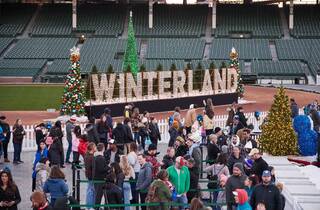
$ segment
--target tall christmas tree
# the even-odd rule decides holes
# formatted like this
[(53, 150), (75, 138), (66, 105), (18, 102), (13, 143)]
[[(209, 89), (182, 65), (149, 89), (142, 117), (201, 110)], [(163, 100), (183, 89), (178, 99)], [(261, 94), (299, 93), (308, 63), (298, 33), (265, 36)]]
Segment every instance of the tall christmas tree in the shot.
[(242, 98), (244, 95), (244, 87), (242, 81), (241, 75), (241, 71), (239, 67), (238, 53), (237, 52), (234, 47), (233, 47), (230, 54), (230, 68), (232, 68), (236, 69), (237, 73), (237, 91), (239, 97)]
[(274, 96), (274, 100), (266, 122), (262, 127), (262, 135), (259, 140), (261, 146), (264, 151), (276, 156), (280, 156), (297, 154), (298, 149), (297, 148), (297, 138), (292, 125), (291, 114), (291, 110), (289, 104), (289, 99), (285, 92), (284, 88), (282, 86), (278, 91), (278, 93)]
[(66, 78), (63, 96), (62, 97), (62, 103), (61, 107), (60, 112), (63, 115), (71, 115), (75, 114), (79, 116), (85, 113), (84, 107), (85, 101), (84, 86), (82, 82), (80, 68), (79, 59), (80, 61), (80, 55), (79, 48), (74, 47), (69, 51), (71, 52), (70, 56), (71, 66), (69, 70), (69, 72)]
[(135, 75), (136, 75), (138, 71), (138, 60), (136, 47), (136, 43), (133, 25), (132, 18), (132, 12), (130, 12), (130, 16), (128, 28), (128, 36), (127, 45), (124, 58), (123, 69), (123, 70), (127, 71), (126, 70), (130, 69), (134, 76)]

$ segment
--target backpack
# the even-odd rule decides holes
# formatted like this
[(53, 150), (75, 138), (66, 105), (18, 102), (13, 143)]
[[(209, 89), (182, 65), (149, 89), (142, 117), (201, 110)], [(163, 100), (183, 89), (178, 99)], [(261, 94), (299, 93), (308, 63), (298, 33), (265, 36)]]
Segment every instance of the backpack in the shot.
[(149, 188), (145, 201), (147, 202), (145, 203), (155, 203), (160, 202), (160, 200), (158, 196), (156, 195), (157, 187), (155, 184), (152, 184)]
[(214, 164), (214, 174), (209, 176), (208, 178), (210, 182), (207, 185), (208, 189), (218, 189), (219, 187), (219, 179), (218, 174), (222, 171), (225, 166), (223, 167), (216, 173), (215, 166)]

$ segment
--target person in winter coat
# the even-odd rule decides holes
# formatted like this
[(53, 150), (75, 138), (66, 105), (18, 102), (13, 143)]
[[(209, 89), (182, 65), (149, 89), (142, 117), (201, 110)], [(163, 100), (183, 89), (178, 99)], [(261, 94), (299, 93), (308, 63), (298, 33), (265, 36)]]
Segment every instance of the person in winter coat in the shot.
[(156, 157), (158, 153), (157, 154), (157, 149), (156, 145), (152, 144), (148, 147), (148, 151), (145, 152), (146, 157), (146, 161), (149, 162), (152, 166), (152, 178), (156, 178), (156, 174), (157, 175), (159, 171), (159, 168), (161, 165), (160, 161), (159, 163)]
[(173, 123), (169, 130), (169, 133), (170, 137), (168, 146), (171, 147), (175, 144), (174, 143), (179, 135), (179, 122), (177, 121), (173, 121)]
[(0, 172), (0, 210), (18, 210), (17, 204), (18, 205), (21, 201), (21, 199), (18, 187), (13, 181), (11, 173), (7, 170), (4, 170)]
[(36, 140), (36, 143), (38, 146), (39, 147), (41, 141), (43, 141), (45, 137), (46, 136), (44, 132), (45, 128), (45, 124), (43, 123), (39, 123), (41, 124), (36, 125), (36, 127), (34, 128)]
[(207, 145), (207, 162), (208, 160), (210, 165), (212, 163), (217, 159), (219, 152), (220, 154), (220, 150), (217, 144), (217, 140), (218, 140), (216, 135), (215, 134), (211, 134), (208, 138), (209, 142)]
[[(140, 163), (141, 167), (138, 177), (136, 185), (136, 190), (139, 191), (140, 199), (141, 203), (145, 203), (145, 201), (147, 194), (142, 190), (148, 189), (152, 181), (152, 167), (150, 163), (146, 161), (146, 156), (143, 154), (139, 154), (138, 157), (139, 165)], [(146, 207), (142, 207), (141, 206), (142, 210), (146, 210)]]
[(49, 176), (51, 170), (49, 165), (50, 163), (48, 158), (42, 158), (37, 164), (35, 169), (36, 173), (35, 182), (35, 190), (40, 191), (38, 190), (43, 191), (43, 188), (45, 183)]
[(118, 122), (116, 126), (117, 127), (113, 129), (112, 133), (112, 137), (115, 141), (115, 143), (117, 146), (119, 151), (124, 151), (125, 138), (126, 140), (128, 133), (127, 135), (126, 130), (125, 128), (121, 122)]
[(245, 187), (246, 185), (245, 189), (248, 195), (250, 201), (250, 199), (254, 188), (259, 182), (259, 178), (254, 174), (253, 174), (248, 177), (247, 178), (245, 181)]
[(201, 137), (199, 133), (200, 132), (195, 132), (190, 135), (189, 135), (187, 140), (186, 143), (189, 149), (188, 154), (191, 157), (195, 160), (195, 167), (199, 169), (200, 169), (200, 165), (202, 160), (201, 157), (201, 151), (199, 145), (199, 144), (201, 141)]
[(244, 126), (242, 123), (241, 121), (240, 123), (240, 119), (238, 115), (235, 115), (233, 119), (233, 122), (231, 126), (230, 125), (230, 130), (229, 135), (236, 135), (239, 130), (245, 127)]
[(162, 163), (162, 167), (160, 168), (165, 169), (166, 169), (171, 166), (174, 165), (175, 159), (175, 149), (173, 147), (169, 147), (168, 149), (167, 147), (167, 153), (163, 158)]
[[(130, 180), (134, 180), (135, 178), (135, 173), (133, 167), (129, 164), (127, 156), (123, 155), (120, 158), (120, 167), (124, 176), (124, 181), (121, 187), (123, 189), (123, 193), (124, 203), (126, 204), (130, 204), (130, 200), (132, 200), (132, 195), (131, 186), (129, 182)], [(125, 206), (125, 210), (130, 210), (130, 208), (128, 205), (126, 208)]]
[(252, 149), (249, 155), (254, 161), (252, 168), (251, 166), (250, 174), (255, 174), (259, 179), (259, 181), (262, 181), (262, 178), (261, 178), (263, 171), (268, 170), (269, 167), (267, 162), (264, 160), (263, 159), (258, 149), (254, 148), (255, 149)]
[[(105, 146), (104, 148), (104, 143), (99, 143), (97, 146), (97, 152), (94, 153), (93, 169), (92, 176), (93, 180), (105, 180), (106, 177), (111, 171), (110, 167), (108, 165), (104, 156)], [(102, 196), (104, 195), (103, 191), (104, 185), (103, 183), (94, 183), (95, 195), (95, 204), (101, 204)]]
[[(4, 116), (0, 116), (0, 126), (2, 129), (4, 139), (2, 140), (2, 144), (4, 156), (4, 162), (10, 162), (10, 160), (8, 158), (8, 145), (11, 137), (11, 133), (9, 124), (5, 121), (6, 117)], [(1, 154), (0, 157), (1, 159)]]
[[(177, 197), (175, 202), (185, 204), (189, 203), (186, 195), (190, 188), (190, 176), (189, 169), (185, 166), (185, 162), (183, 157), (180, 156), (176, 158), (175, 165), (171, 166), (167, 169), (167, 171), (169, 175), (169, 181), (174, 185), (176, 193), (177, 193)], [(184, 209), (184, 207), (180, 206), (179, 208), (180, 210)]]
[(103, 116), (104, 114), (106, 118), (106, 122), (107, 126), (111, 129), (112, 132), (113, 128), (113, 120), (111, 114), (111, 109), (107, 108), (105, 108), (104, 111)]
[(150, 136), (151, 142), (157, 146), (158, 145), (158, 141), (161, 141), (161, 136), (158, 124), (157, 125), (157, 121), (154, 117), (150, 117), (151, 122), (150, 122), (149, 126), (150, 132)]
[(296, 102), (295, 103), (295, 99), (291, 98), (290, 101), (291, 116), (292, 120), (293, 119), (297, 116), (299, 115), (299, 108)]
[(243, 164), (241, 163), (235, 163), (233, 167), (233, 171), (232, 176), (229, 177), (227, 182), (226, 185), (226, 198), (227, 208), (228, 210), (232, 210), (232, 208), (236, 206), (236, 203), (234, 199), (233, 192), (234, 191), (237, 189), (243, 189), (245, 188), (245, 184), (244, 183), (247, 177), (244, 173), (243, 168)]
[(56, 137), (51, 137), (53, 138), (53, 142), (49, 147), (49, 156), (50, 164), (51, 166), (55, 165), (59, 165), (60, 167), (61, 162), (61, 158), (64, 158), (60, 155), (62, 154), (61, 148), (62, 149), (61, 141)]
[(282, 205), (281, 210), (284, 210), (285, 208), (285, 204), (286, 200), (283, 194), (282, 193), (283, 187), (283, 183), (279, 182), (276, 184), (277, 189), (278, 188), (280, 192), (281, 203)]
[[(186, 165), (188, 168), (190, 176), (190, 189), (198, 189), (199, 179), (199, 171), (195, 166), (195, 162), (193, 158), (191, 158), (187, 160)], [(188, 202), (191, 202), (192, 198), (200, 196), (198, 195), (200, 194), (196, 191), (188, 191), (187, 194)]]
[(214, 125), (213, 118), (214, 117), (210, 118), (206, 113), (203, 118), (203, 126), (205, 130), (206, 134), (206, 136), (208, 136), (212, 134), (213, 134)]
[(176, 152), (175, 153), (175, 157), (182, 156), (182, 157), (186, 155), (188, 151), (188, 148), (186, 144), (185, 146), (185, 141), (183, 137), (179, 136), (178, 136), (175, 141), (175, 146), (174, 144)]
[(273, 184), (271, 182), (271, 175), (270, 171), (266, 170), (262, 172), (262, 183), (256, 186), (253, 190), (250, 202), (252, 208), (255, 209), (259, 203), (263, 202), (266, 206), (266, 210), (282, 210), (282, 206), (283, 206), (281, 198), (279, 189)]
[(141, 121), (141, 123), (139, 123), (139, 135), (141, 138), (141, 142), (140, 147), (144, 150), (146, 150), (145, 141), (146, 143), (147, 138), (151, 137), (150, 136), (149, 123), (147, 118), (145, 117), (143, 117)]
[(227, 145), (227, 138), (224, 134), (221, 128), (220, 127), (216, 127), (214, 131), (214, 132), (217, 137), (217, 144), (220, 150), (222, 149), (222, 146)]
[(78, 151), (79, 155), (81, 155), (83, 158), (84, 159), (87, 149), (87, 147), (89, 143), (87, 139), (87, 136), (85, 135), (81, 135), (79, 139)]
[(51, 169), (50, 175), (48, 179), (45, 183), (43, 189), (44, 192), (46, 193), (50, 193), (51, 200), (50, 205), (53, 207), (57, 198), (63, 197), (67, 196), (68, 190), (68, 186), (65, 181), (65, 176), (58, 166), (54, 165)]
[(240, 154), (243, 155), (245, 154), (244, 150), (244, 146), (245, 145), (241, 144), (240, 139), (237, 135), (232, 135), (231, 140), (228, 146), (228, 152), (230, 155), (233, 151), (233, 148), (236, 147), (238, 147), (240, 150)]
[[(154, 180), (150, 186), (148, 190), (147, 198), (146, 199), (146, 203), (158, 203), (158, 202), (162, 203), (166, 203), (171, 201), (171, 192), (169, 187), (167, 184), (169, 176), (166, 170), (161, 170), (157, 175), (157, 179)], [(161, 206), (151, 206), (147, 207), (147, 210), (158, 210), (156, 209), (164, 210), (168, 210), (171, 208), (168, 206), (163, 205)]]
[(17, 119), (13, 127), (13, 137), (14, 155), (14, 159), (13, 163), (16, 164), (23, 163), (20, 156), (21, 154), (22, 148), (22, 144), (25, 133), (24, 129), (22, 125), (22, 121), (19, 119)]
[(84, 158), (85, 168), (85, 173), (87, 180), (88, 178), (88, 183), (86, 193), (86, 204), (90, 205), (94, 205), (95, 203), (95, 195), (93, 179), (93, 170), (94, 154), (96, 151), (96, 147), (95, 143), (91, 142), (90, 142), (87, 147), (87, 149), (86, 154)]
[(233, 121), (236, 111), (236, 103), (234, 103), (229, 107), (228, 107), (226, 111), (228, 112), (228, 117), (226, 122), (226, 126), (230, 126), (231, 127), (233, 123)]
[(233, 191), (234, 198), (236, 203), (238, 204), (237, 209), (238, 210), (252, 210), (252, 209), (249, 203), (248, 202), (248, 197), (247, 192), (243, 189), (235, 189), (237, 190)]
[(72, 137), (72, 146), (73, 162), (75, 164), (79, 164), (79, 158), (80, 156), (79, 151), (79, 147), (81, 135), (81, 127), (79, 126), (75, 126), (73, 130)]
[[(123, 194), (121, 188), (117, 185), (115, 183), (116, 179), (116, 175), (114, 173), (110, 173), (106, 178), (105, 191), (107, 200), (106, 204), (123, 204)], [(111, 210), (116, 210), (120, 208), (118, 208), (108, 208)]]
[(37, 174), (36, 167), (37, 163), (41, 161), (40, 160), (44, 158), (48, 158), (48, 151), (47, 149), (44, 141), (40, 141), (38, 149), (35, 155), (35, 159), (33, 163), (33, 167), (32, 182), (32, 190), (33, 192), (36, 186), (36, 172)]
[(213, 103), (211, 98), (208, 98), (204, 104), (205, 106), (205, 112), (207, 116), (211, 119), (214, 117), (214, 108)]
[(111, 172), (115, 174), (116, 176), (115, 184), (121, 188), (122, 189), (125, 177), (125, 176), (118, 162), (112, 162), (114, 163), (110, 164), (111, 170)]
[(189, 107), (189, 109), (186, 114), (185, 119), (185, 120), (184, 124), (186, 131), (187, 134), (191, 133), (191, 128), (193, 124), (196, 120), (197, 116), (194, 104), (191, 104)]
[(40, 191), (35, 191), (37, 192), (33, 192), (30, 199), (31, 199), (32, 205), (33, 210), (52, 210), (52, 208), (49, 204), (44, 193)]
[[(140, 171), (140, 165), (138, 160), (138, 156), (137, 152), (138, 148), (136, 143), (135, 141), (130, 144), (130, 151), (128, 155), (127, 156), (129, 164), (133, 167), (135, 174), (135, 181), (137, 181), (138, 176)], [(132, 195), (132, 203), (138, 203), (139, 201), (139, 194), (136, 189), (136, 182), (132, 182), (130, 182)]]
[(102, 115), (99, 122), (98, 122), (96, 126), (97, 126), (97, 131), (99, 136), (100, 142), (105, 144), (105, 147), (107, 147), (108, 141), (109, 138), (110, 140), (110, 133), (112, 128), (111, 128), (108, 126), (106, 121), (107, 119), (105, 115)]
[(116, 144), (115, 145), (115, 141), (114, 139), (110, 139), (108, 143), (108, 148), (104, 153), (104, 155), (106, 162), (109, 166), (114, 162), (115, 162), (119, 163), (120, 161), (120, 153), (118, 148)]
[(70, 161), (70, 157), (72, 149), (72, 134), (75, 127), (74, 123), (76, 122), (76, 117), (72, 116), (66, 123), (66, 136), (68, 144), (68, 147), (66, 155), (66, 160), (65, 162), (70, 164), (71, 163)]
[(240, 153), (240, 149), (236, 146), (234, 148), (233, 146), (233, 151), (229, 158), (228, 157), (227, 165), (229, 169), (230, 172), (234, 170), (233, 169), (234, 164), (239, 163), (243, 164), (245, 163), (245, 159), (244, 158)]
[(129, 153), (130, 149), (130, 144), (134, 141), (133, 139), (133, 135), (131, 129), (131, 125), (130, 118), (125, 118), (123, 124), (123, 125), (125, 132), (124, 147), (124, 151), (123, 151), (125, 155)]
[(84, 130), (85, 134), (86, 133), (88, 141), (91, 142), (95, 143), (97, 145), (100, 141), (99, 134), (97, 130), (97, 127), (95, 123), (95, 119), (94, 118), (90, 118), (88, 125), (87, 123)]
[(236, 115), (239, 116), (239, 120), (241, 124), (245, 127), (247, 127), (247, 119), (244, 114), (243, 112), (243, 110), (244, 112), (243, 107), (239, 107), (238, 106)]
[(50, 136), (54, 137), (54, 139), (59, 141), (60, 142), (56, 145), (59, 146), (60, 166), (62, 168), (64, 168), (64, 157), (63, 140), (62, 142), (63, 134), (60, 120), (56, 121), (54, 126), (50, 129)]

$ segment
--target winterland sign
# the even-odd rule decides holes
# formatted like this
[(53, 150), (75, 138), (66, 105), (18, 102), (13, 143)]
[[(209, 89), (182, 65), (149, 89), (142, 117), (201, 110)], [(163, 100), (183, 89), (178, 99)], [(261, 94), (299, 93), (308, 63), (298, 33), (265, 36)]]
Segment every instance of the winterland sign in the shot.
[(108, 103), (130, 102), (147, 100), (164, 99), (186, 97), (192, 96), (209, 95), (228, 93), (235, 93), (237, 89), (237, 81), (238, 73), (234, 68), (225, 69), (217, 70), (219, 69), (211, 70), (203, 70), (203, 77), (200, 85), (198, 89), (194, 88), (194, 74), (193, 70), (179, 71), (159, 71), (143, 72), (137, 73), (136, 77), (131, 73), (92, 74), (91, 76), (94, 94), (96, 103)]

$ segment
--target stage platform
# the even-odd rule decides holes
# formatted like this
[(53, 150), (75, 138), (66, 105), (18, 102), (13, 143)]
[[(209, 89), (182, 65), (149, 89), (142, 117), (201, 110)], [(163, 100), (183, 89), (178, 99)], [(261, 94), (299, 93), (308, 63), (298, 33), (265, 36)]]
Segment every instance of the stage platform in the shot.
[(284, 183), (284, 188), (282, 192), (286, 199), (286, 203), (285, 210), (320, 210), (320, 182), (319, 178), (320, 170), (318, 167), (312, 166), (299, 166), (293, 163), (289, 162), (287, 157), (278, 157), (268, 156), (264, 155), (263, 157), (269, 164), (275, 168), (276, 177), (276, 181)]
[(175, 98), (161, 99), (140, 101), (134, 102), (120, 103), (109, 104), (97, 105), (86, 106), (85, 109), (88, 117), (92, 116), (96, 118), (100, 118), (100, 117), (106, 107), (112, 110), (111, 115), (114, 117), (123, 116), (124, 106), (129, 103), (133, 103), (135, 106), (139, 107), (140, 113), (146, 111), (151, 112), (156, 112), (173, 111), (176, 106), (178, 106), (182, 109), (188, 109), (190, 104), (194, 104), (198, 107), (203, 107), (203, 100), (206, 100), (207, 98), (211, 98), (215, 106), (222, 105), (232, 104), (234, 102), (238, 102), (238, 97), (237, 93), (226, 93), (228, 94), (206, 95), (187, 97)]

